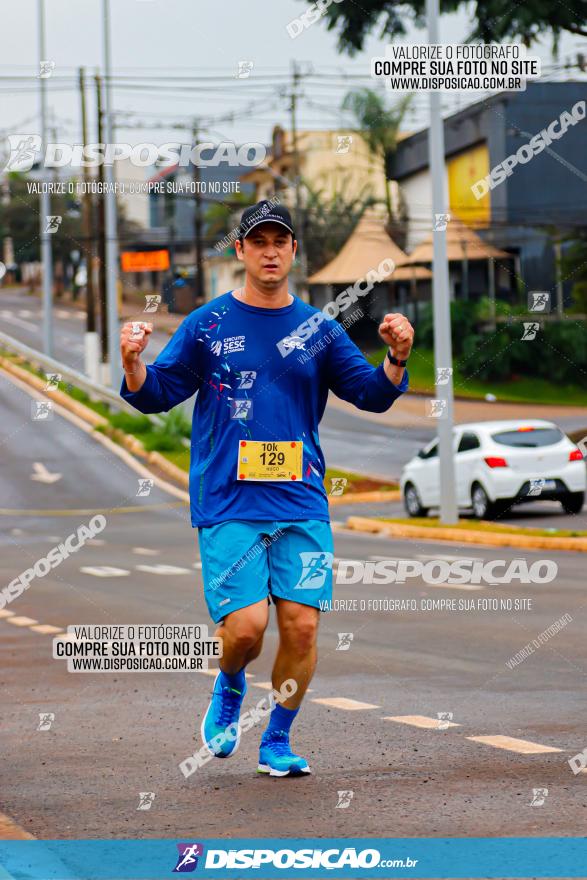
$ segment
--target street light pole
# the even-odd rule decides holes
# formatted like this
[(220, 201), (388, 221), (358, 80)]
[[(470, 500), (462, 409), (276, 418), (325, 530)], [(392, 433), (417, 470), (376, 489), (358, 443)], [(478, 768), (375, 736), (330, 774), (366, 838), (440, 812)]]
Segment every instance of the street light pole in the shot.
[(51, 213), (50, 197), (47, 186), (42, 185), (48, 183), (44, 164), (45, 160), (47, 141), (47, 106), (46, 81), (43, 75), (42, 64), (46, 60), (45, 37), (45, 19), (44, 0), (38, 0), (39, 34), (40, 111), (41, 115), (41, 135), (42, 141), (40, 215), (40, 234), (43, 287), (42, 301), (43, 305), (43, 350), (46, 355), (53, 356), (53, 336), (52, 317), (53, 295), (53, 271), (51, 235), (48, 231), (48, 217)]
[[(442, 222), (436, 222), (446, 213), (445, 196), (445, 159), (443, 122), (441, 112), (441, 96), (439, 92), (431, 91), (429, 95), (430, 106), (429, 158), (432, 192), (433, 260), (433, 305), (436, 387), (436, 399), (439, 403), (438, 432), (440, 492), (440, 519), (443, 524), (453, 524), (458, 521), (458, 513), (455, 488), (455, 466), (453, 448), (453, 399), (452, 354), (449, 283), (446, 237), (446, 229), (441, 231)], [(428, 41), (431, 46), (439, 43), (439, 0), (426, 0), (428, 31)], [(448, 381), (438, 384), (440, 372), (448, 368)]]
[[(117, 293), (118, 269), (118, 251), (117, 228), (116, 199), (114, 191), (114, 178), (113, 165), (104, 163), (104, 174), (106, 186), (105, 201), (106, 274), (107, 315), (110, 371), (110, 385), (116, 389), (121, 386), (122, 372), (118, 355), (119, 345), (119, 327)], [(103, 53), (105, 88), (105, 136), (106, 144), (113, 144), (112, 129), (111, 66), (110, 31), (110, 17), (109, 0), (103, 0)]]

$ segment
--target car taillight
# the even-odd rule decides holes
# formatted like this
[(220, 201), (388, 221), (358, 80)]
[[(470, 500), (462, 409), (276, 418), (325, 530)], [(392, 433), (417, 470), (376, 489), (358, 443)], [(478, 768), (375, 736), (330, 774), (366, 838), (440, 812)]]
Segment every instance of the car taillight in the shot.
[(507, 467), (507, 463), (505, 459), (500, 457), (485, 457), (484, 460), (488, 467), (492, 468)]
[(579, 449), (575, 449), (570, 452), (569, 457), (569, 461), (581, 461), (583, 460), (583, 456), (580, 450)]

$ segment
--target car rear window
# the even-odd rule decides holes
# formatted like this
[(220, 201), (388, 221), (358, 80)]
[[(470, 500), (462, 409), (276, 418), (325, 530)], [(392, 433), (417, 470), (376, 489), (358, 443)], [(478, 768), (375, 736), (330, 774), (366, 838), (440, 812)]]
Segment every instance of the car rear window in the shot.
[(532, 448), (553, 445), (561, 441), (564, 435), (558, 428), (534, 428), (530, 430), (511, 430), (499, 432), (492, 435), (492, 439), (497, 443), (508, 446)]

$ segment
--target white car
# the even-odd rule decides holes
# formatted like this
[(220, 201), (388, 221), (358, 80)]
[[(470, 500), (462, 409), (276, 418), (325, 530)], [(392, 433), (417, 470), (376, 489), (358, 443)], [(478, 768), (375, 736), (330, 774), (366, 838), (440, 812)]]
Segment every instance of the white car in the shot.
[[(514, 505), (538, 499), (559, 500), (565, 513), (576, 514), (582, 510), (586, 487), (587, 471), (581, 450), (552, 422), (531, 419), (526, 421), (512, 420), (482, 422), (458, 425), (454, 430), (454, 454), (457, 503), (460, 508), (472, 509), (475, 518), (486, 519), (501, 515)], [(434, 439), (407, 463), (402, 473), (400, 484), (407, 513), (413, 517), (426, 516), (429, 509), (438, 507), (440, 503), (438, 440)]]

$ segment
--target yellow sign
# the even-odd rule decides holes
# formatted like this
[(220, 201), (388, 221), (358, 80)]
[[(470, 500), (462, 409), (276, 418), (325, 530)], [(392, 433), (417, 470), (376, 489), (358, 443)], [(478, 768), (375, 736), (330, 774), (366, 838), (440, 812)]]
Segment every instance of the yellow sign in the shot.
[(486, 144), (480, 144), (447, 161), (447, 165), (449, 196), (449, 212), (466, 224), (473, 226), (483, 226), (489, 224), (491, 213), (490, 190), (478, 200), (471, 188), (473, 184), (482, 179), (489, 173), (489, 156)]
[(123, 272), (163, 271), (170, 267), (169, 254), (167, 250), (156, 250), (158, 251), (136, 252), (121, 252), (121, 266)]
[(239, 443), (237, 476), (239, 480), (262, 481), (300, 481), (304, 478), (302, 474), (303, 462), (303, 441), (281, 441), (273, 442), (242, 440)]

